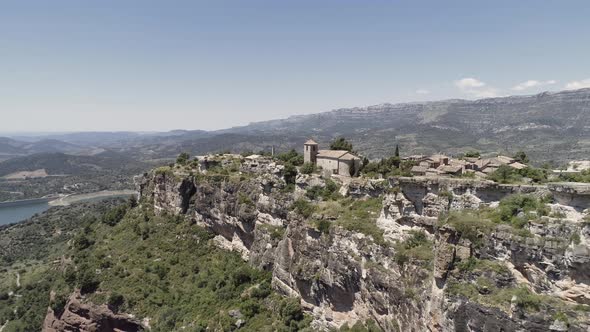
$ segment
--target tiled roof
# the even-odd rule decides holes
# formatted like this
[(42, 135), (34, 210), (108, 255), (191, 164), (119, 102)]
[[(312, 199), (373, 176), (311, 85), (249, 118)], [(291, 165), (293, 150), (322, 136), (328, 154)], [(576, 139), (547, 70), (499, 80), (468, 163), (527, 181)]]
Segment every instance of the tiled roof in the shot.
[(499, 155), (496, 159), (503, 164), (509, 164), (515, 162), (515, 159), (510, 157)]
[(508, 165), (511, 167), (517, 169), (523, 169), (527, 167), (527, 165), (517, 162), (515, 162)]
[(309, 139), (303, 144), (308, 145), (317, 145), (319, 144), (312, 139)]
[(443, 166), (438, 167), (438, 171), (439, 170), (446, 173), (456, 173), (462, 170), (462, 166), (456, 165), (458, 166), (441, 165)]
[[(348, 151), (344, 150), (319, 150), (318, 153), (317, 157), (319, 158), (323, 157), (325, 158), (344, 159), (348, 160), (353, 159), (357, 159), (359, 158), (349, 153)], [(353, 157), (345, 157), (345, 155), (349, 155)]]

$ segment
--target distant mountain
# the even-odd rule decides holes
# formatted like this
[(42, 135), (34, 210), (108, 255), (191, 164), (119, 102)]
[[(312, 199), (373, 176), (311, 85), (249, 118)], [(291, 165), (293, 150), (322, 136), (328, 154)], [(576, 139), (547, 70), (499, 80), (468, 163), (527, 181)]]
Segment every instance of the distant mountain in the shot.
[(91, 149), (74, 144), (54, 139), (41, 139), (33, 142), (17, 140), (9, 138), (0, 137), (0, 161), (3, 160), (15, 157), (39, 153), (48, 153), (55, 152), (75, 154), (91, 154)]
[(542, 161), (554, 160), (559, 161), (590, 158), (590, 88), (581, 90), (552, 93), (547, 92), (531, 96), (517, 96), (476, 100), (449, 100), (433, 102), (394, 104), (387, 104), (358, 108), (340, 109), (325, 113), (296, 116), (285, 119), (254, 123), (247, 126), (218, 131), (218, 140), (229, 134), (250, 136), (241, 142), (258, 141), (264, 146), (272, 143), (279, 136), (282, 143), (293, 142), (296, 147), (302, 144), (304, 137), (313, 137), (326, 144), (334, 137), (343, 136), (350, 138), (358, 150), (372, 158), (392, 154), (395, 145), (399, 144), (404, 154), (442, 152), (453, 154), (473, 149), (489, 153), (513, 153), (519, 150), (527, 151), (533, 158)]
[(109, 172), (113, 170), (122, 171), (126, 170), (139, 173), (148, 167), (140, 162), (123, 154), (114, 152), (105, 152), (91, 156), (82, 156), (70, 155), (62, 153), (43, 153), (13, 158), (0, 163), (0, 177), (17, 172), (44, 169), (50, 175), (72, 175), (95, 174), (102, 172)]
[(41, 136), (31, 142), (31, 137), (26, 138), (27, 142), (22, 142), (18, 139), (0, 139), (0, 159), (17, 154), (24, 155), (36, 152), (61, 152), (69, 154), (94, 154), (106, 150), (116, 151), (138, 160), (172, 158), (185, 151), (194, 155), (212, 152), (231, 151), (235, 152), (269, 150), (273, 145), (278, 152), (293, 148), (300, 149), (306, 138), (313, 137), (325, 146), (335, 137), (343, 136), (349, 138), (360, 153), (371, 158), (391, 155), (397, 143), (403, 154), (442, 152), (452, 154), (475, 150), (490, 154), (498, 153), (511, 154), (523, 149), (535, 160), (561, 162), (578, 159), (590, 159), (590, 89), (577, 90), (533, 95), (483, 99), (474, 101), (457, 99), (440, 101), (377, 105), (373, 106), (340, 109), (324, 113), (294, 116), (284, 119), (253, 123), (245, 126), (209, 132), (197, 130), (178, 130), (157, 133), (109, 132), (77, 133)]

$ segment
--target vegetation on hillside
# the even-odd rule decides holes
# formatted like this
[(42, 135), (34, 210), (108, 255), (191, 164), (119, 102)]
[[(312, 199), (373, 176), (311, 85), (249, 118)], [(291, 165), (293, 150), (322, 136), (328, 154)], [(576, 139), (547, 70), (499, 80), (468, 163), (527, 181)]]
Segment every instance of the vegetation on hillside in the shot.
[[(69, 222), (69, 236), (47, 246), (53, 250), (15, 257), (3, 255), (1, 274), (5, 282), (0, 283), (0, 294), (16, 291), (19, 296), (0, 296), (0, 321), (9, 320), (7, 331), (30, 331), (39, 330), (48, 305), (58, 309), (64, 305), (66, 296), (79, 287), (89, 300), (98, 304), (106, 303), (116, 310), (151, 319), (152, 331), (173, 331), (187, 328), (192, 331), (219, 330), (234, 330), (238, 319), (243, 330), (260, 331), (300, 331), (308, 325), (309, 320), (303, 313), (297, 300), (281, 297), (270, 291), (270, 273), (251, 268), (237, 254), (224, 251), (209, 243), (212, 235), (200, 227), (183, 222), (181, 217), (157, 216), (146, 204), (133, 208), (134, 201), (91, 216), (79, 225), (74, 225), (79, 219), (69, 213), (67, 208), (62, 209)], [(21, 274), (22, 287), (16, 288), (13, 282), (16, 271)], [(58, 255), (69, 258), (55, 266), (50, 262)], [(49, 302), (49, 291), (54, 291), (56, 295), (54, 302)]]
[(562, 181), (571, 182), (577, 182), (590, 183), (590, 169), (586, 169), (588, 170), (581, 171), (580, 173), (564, 173), (559, 175), (559, 179)]

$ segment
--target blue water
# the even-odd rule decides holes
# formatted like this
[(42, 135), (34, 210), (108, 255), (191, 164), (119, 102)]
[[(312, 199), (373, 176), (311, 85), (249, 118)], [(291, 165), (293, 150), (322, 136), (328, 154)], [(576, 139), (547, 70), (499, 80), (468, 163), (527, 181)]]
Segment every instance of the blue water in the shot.
[(21, 205), (11, 206), (0, 206), (0, 225), (4, 225), (25, 220), (31, 217), (36, 213), (40, 213), (46, 210), (50, 207), (47, 202), (37, 202), (33, 203), (26, 203)]

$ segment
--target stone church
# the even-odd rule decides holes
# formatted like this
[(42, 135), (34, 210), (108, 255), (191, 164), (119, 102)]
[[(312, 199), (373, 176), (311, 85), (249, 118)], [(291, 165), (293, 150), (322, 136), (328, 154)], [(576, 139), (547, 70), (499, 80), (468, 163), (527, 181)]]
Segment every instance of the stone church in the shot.
[(317, 143), (311, 139), (304, 143), (304, 161), (312, 163), (317, 166), (322, 168), (322, 170), (335, 174), (345, 176), (352, 176), (360, 169), (361, 159), (348, 151), (344, 150), (318, 150), (318, 143)]

